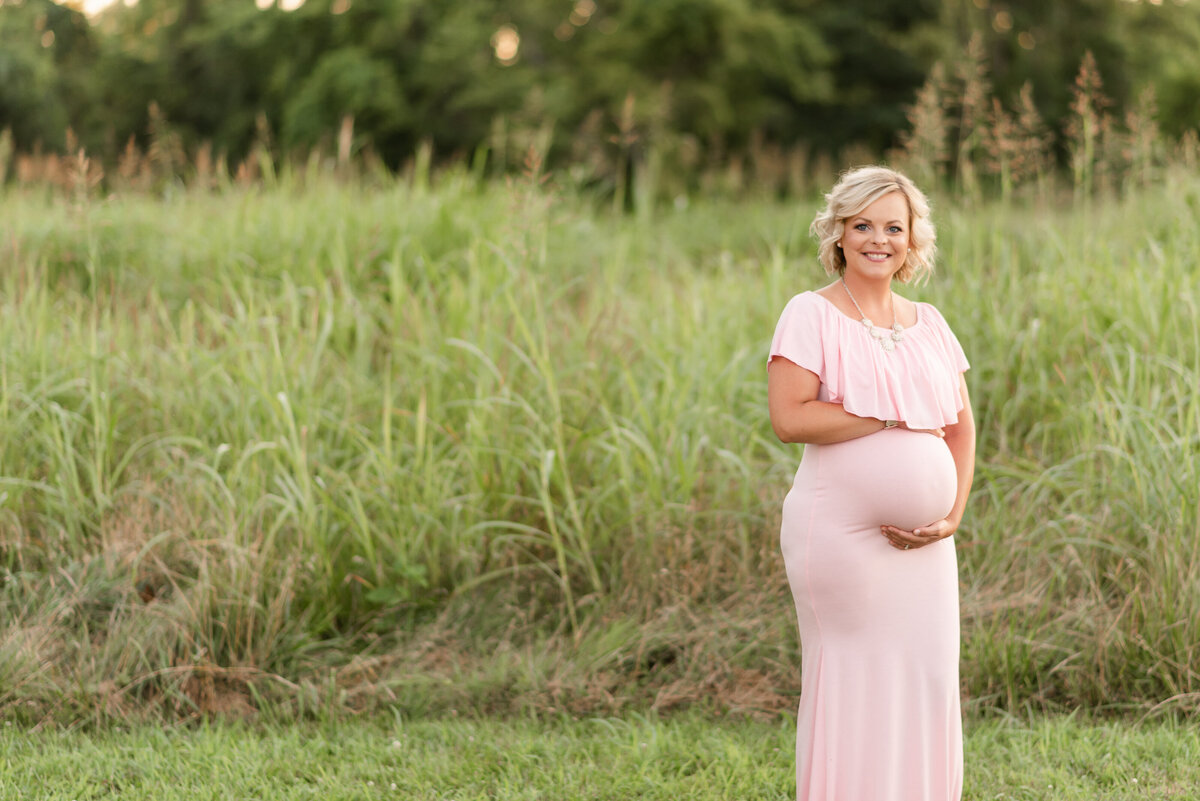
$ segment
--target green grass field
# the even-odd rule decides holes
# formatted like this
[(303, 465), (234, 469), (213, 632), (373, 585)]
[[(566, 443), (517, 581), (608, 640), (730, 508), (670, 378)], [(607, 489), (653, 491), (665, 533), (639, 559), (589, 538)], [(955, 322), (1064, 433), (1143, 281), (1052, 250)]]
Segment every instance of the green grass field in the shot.
[[(777, 315), (791, 294), (823, 283), (806, 231), (813, 203), (710, 198), (617, 218), (590, 199), (533, 180), (480, 184), (454, 169), (431, 180), (338, 182), (317, 174), (286, 174), (270, 186), (87, 199), (13, 187), (0, 194), (0, 621), (0, 713), (17, 723), (193, 719), (211, 713), (296, 719), (397, 706), (414, 715), (462, 711), (597, 716), (685, 707), (769, 716), (794, 708), (799, 682), (798, 639), (777, 545), (779, 505), (801, 453), (773, 440), (766, 417), (764, 358)], [(1151, 189), (1108, 200), (972, 205), (935, 197), (942, 253), (938, 275), (911, 295), (937, 303), (966, 347), (979, 430), (977, 485), (958, 541), (962, 580), (964, 693), (971, 714), (1081, 709), (1141, 715), (1195, 711), (1200, 686), (1200, 176), (1175, 169)]]
[[(4, 798), (61, 801), (107, 798), (144, 798), (160, 800), (404, 799), (408, 801), (530, 801), (537, 799), (703, 801), (783, 801), (794, 796), (794, 729), (791, 721), (712, 720), (686, 714), (667, 720), (643, 717), (496, 721), (474, 720), (412, 722), (400, 718), (264, 729), (225, 724), (175, 729), (142, 728), (100, 735), (66, 731), (29, 732), (7, 727), (0, 734), (0, 793)], [(973, 723), (967, 730), (965, 800), (1015, 799), (1045, 801), (1117, 801), (1121, 799), (1191, 799), (1200, 783), (1200, 729), (1162, 722), (1139, 726), (1090, 723), (1070, 718), (1048, 718), (1029, 725), (997, 721)]]

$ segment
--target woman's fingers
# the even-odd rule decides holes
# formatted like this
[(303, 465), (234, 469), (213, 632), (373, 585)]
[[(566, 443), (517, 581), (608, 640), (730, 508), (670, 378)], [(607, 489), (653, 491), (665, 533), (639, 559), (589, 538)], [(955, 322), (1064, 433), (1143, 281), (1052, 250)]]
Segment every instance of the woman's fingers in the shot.
[(904, 429), (910, 431), (917, 433), (927, 433), (936, 436), (940, 438), (944, 438), (945, 434), (944, 428), (924, 429), (909, 428), (905, 424)]
[(884, 535), (892, 546), (901, 550), (909, 550), (925, 543), (913, 534), (915, 533), (902, 530), (892, 526), (884, 526), (880, 528)]
[(926, 545), (944, 538), (947, 526), (946, 521), (942, 520), (910, 531), (887, 525), (881, 527), (881, 531), (893, 547), (902, 550), (909, 550)]

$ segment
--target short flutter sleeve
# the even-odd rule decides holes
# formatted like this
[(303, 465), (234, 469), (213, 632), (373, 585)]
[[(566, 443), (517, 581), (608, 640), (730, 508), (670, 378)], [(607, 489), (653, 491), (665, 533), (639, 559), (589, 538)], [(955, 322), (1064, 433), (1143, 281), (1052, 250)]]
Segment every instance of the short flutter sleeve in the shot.
[(823, 340), (824, 314), (820, 298), (813, 293), (808, 292), (795, 295), (785, 307), (777, 323), (768, 358), (768, 363), (776, 356), (781, 356), (819, 376), (823, 382), (825, 377)]
[(945, 357), (956, 373), (962, 373), (968, 370), (970, 366), (963, 349), (959, 341), (942, 315), (935, 307), (927, 303), (920, 303), (920, 310), (929, 324), (933, 334), (938, 341)]
[(960, 344), (939, 311), (928, 303), (917, 303), (918, 323), (903, 330), (903, 338), (892, 351), (885, 351), (869, 331), (814, 292), (805, 292), (790, 299), (777, 325), (768, 360), (779, 355), (818, 375), (822, 388), (822, 399), (841, 404), (845, 410), (858, 416), (883, 420), (898, 419), (913, 428), (932, 429), (955, 423), (964, 405), (960, 390), (960, 374), (970, 367)]

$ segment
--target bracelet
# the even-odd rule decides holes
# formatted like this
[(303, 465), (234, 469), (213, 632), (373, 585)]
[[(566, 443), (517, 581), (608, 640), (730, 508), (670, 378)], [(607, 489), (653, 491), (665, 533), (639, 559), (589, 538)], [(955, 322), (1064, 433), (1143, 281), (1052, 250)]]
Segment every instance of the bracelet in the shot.
[(897, 427), (900, 425), (900, 421), (896, 420), (883, 420), (884, 425), (883, 428), (886, 429)]

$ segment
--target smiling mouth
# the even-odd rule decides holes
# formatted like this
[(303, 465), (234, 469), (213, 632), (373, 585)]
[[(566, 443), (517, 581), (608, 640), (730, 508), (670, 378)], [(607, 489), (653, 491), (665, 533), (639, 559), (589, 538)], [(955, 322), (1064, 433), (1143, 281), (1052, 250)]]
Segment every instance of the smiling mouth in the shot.
[(875, 253), (870, 252), (862, 254), (869, 260), (875, 262), (880, 262), (890, 258), (890, 254), (882, 253)]

